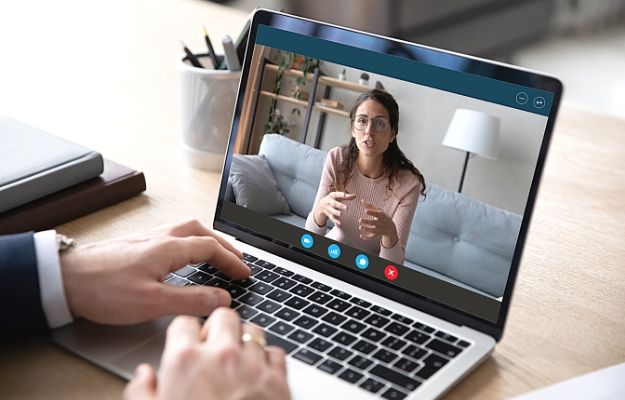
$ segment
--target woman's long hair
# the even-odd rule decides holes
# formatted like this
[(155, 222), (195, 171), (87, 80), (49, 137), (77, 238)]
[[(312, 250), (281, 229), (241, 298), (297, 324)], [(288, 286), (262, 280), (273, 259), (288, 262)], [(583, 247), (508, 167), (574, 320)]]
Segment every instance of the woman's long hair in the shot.
[[(383, 154), (383, 164), (385, 168), (384, 174), (388, 174), (389, 180), (386, 190), (392, 193), (393, 182), (397, 179), (399, 171), (405, 169), (416, 175), (421, 185), (421, 194), (425, 196), (425, 181), (423, 176), (420, 172), (398, 147), (397, 138), (390, 143), (388, 148)], [(373, 89), (360, 95), (356, 101), (350, 112), (350, 127), (352, 130), (356, 111), (361, 104), (367, 100), (373, 100), (384, 106), (388, 113), (392, 132), (396, 135), (398, 134), (399, 114), (399, 106), (391, 94), (383, 90)], [(337, 186), (335, 190), (344, 191), (349, 180), (356, 165), (359, 151), (354, 137), (352, 137), (348, 145), (342, 147), (343, 161), (338, 165), (337, 178)]]

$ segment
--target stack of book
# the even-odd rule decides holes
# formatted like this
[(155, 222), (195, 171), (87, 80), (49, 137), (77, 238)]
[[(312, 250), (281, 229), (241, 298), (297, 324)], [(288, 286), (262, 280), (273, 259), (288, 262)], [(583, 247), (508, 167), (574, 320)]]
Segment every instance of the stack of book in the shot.
[(147, 189), (143, 173), (105, 159), (97, 152), (11, 119), (3, 118), (0, 122), (0, 234), (45, 230), (134, 196)]

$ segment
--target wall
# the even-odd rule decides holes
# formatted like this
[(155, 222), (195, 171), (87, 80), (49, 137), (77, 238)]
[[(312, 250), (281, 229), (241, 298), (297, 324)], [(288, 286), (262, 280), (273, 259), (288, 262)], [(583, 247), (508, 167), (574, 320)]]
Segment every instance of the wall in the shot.
[[(470, 158), (463, 188), (464, 194), (498, 207), (518, 213), (523, 213), (547, 121), (546, 117), (398, 80), (370, 73), (369, 85), (373, 88), (377, 79), (394, 95), (400, 106), (400, 122), (398, 140), (401, 149), (426, 177), (426, 181), (454, 190), (458, 188), (465, 156), (464, 152), (442, 146), (442, 140), (456, 108), (467, 108), (491, 114), (501, 119), (499, 158), (495, 161), (477, 157)], [(327, 115), (320, 147), (324, 150), (347, 143), (350, 137), (349, 122), (346, 118)], [(348, 111), (356, 98), (358, 93), (333, 88), (330, 98), (342, 101)], [(337, 76), (344, 67), (324, 62), (321, 71), (330, 76)], [(362, 71), (347, 68), (347, 80), (356, 82)], [(312, 123), (311, 132), (317, 127)]]

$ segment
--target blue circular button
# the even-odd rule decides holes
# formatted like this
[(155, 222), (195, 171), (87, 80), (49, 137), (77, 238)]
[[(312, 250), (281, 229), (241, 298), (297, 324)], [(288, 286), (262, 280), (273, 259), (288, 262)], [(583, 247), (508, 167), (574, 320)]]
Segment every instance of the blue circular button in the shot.
[(367, 256), (363, 254), (359, 254), (356, 258), (355, 261), (356, 266), (360, 269), (366, 269), (369, 265), (369, 261)]
[(341, 254), (341, 247), (336, 244), (331, 244), (330, 246), (329, 244), (327, 251), (330, 258), (337, 259)]
[(303, 234), (300, 239), (301, 246), (307, 249), (311, 248), (314, 244), (314, 240), (311, 234)]

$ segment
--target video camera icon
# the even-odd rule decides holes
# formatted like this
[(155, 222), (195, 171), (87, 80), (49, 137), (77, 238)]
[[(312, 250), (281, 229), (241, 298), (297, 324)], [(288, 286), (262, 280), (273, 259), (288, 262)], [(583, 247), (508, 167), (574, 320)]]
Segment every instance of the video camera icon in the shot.
[(307, 249), (310, 249), (314, 244), (314, 240), (311, 234), (303, 234), (300, 239), (301, 246)]

